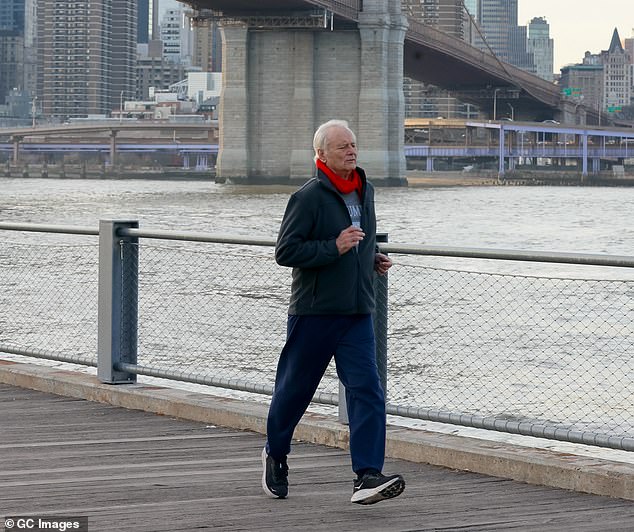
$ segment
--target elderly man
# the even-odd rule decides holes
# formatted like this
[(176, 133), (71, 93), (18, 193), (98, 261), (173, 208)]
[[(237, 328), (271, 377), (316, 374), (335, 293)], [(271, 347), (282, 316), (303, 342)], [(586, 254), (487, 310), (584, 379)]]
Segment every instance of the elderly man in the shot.
[(318, 127), (313, 142), (318, 175), (290, 196), (276, 243), (276, 260), (280, 265), (292, 267), (292, 283), (287, 325), (287, 339), (278, 363), (275, 387), (267, 422), (267, 441), (262, 453), (263, 470), (262, 485), (266, 495), (284, 499), (288, 494), (288, 471), (287, 460), (294, 430), (305, 412), (330, 361), (334, 355), (338, 376), (345, 387), (349, 421), (352, 468), (356, 475), (351, 503), (371, 504), (400, 495), (406, 485), (401, 475), (384, 476), (381, 472), (384, 464), (386, 421), (384, 393), (381, 386), (375, 356), (375, 339), (371, 314), (374, 309), (374, 272), (384, 275), (392, 265), (391, 259), (377, 251), (373, 187), (366, 179), (364, 171), (358, 167), (356, 138), (345, 121), (332, 120)]

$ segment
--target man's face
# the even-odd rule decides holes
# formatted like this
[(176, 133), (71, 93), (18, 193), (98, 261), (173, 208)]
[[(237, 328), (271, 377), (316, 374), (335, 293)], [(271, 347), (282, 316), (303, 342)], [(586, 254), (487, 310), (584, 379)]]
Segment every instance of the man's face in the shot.
[(323, 162), (334, 172), (341, 177), (349, 178), (352, 172), (356, 168), (357, 156), (357, 147), (352, 134), (348, 130), (338, 127), (333, 127), (328, 131), (324, 149), (318, 151), (319, 159)]

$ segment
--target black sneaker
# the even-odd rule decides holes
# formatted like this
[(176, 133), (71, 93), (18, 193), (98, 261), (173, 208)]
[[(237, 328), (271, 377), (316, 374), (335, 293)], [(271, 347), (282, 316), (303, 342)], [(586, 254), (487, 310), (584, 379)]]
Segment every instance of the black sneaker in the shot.
[(405, 485), (405, 481), (401, 475), (385, 476), (378, 472), (367, 472), (362, 477), (355, 480), (351, 502), (364, 505), (373, 504), (388, 499), (396, 497), (404, 491)]
[(262, 486), (265, 493), (270, 496), (276, 498), (286, 498), (288, 494), (288, 483), (287, 479), (288, 473), (288, 466), (285, 459), (281, 462), (277, 461), (272, 457), (268, 455), (265, 447), (262, 451), (262, 463), (263, 467)]

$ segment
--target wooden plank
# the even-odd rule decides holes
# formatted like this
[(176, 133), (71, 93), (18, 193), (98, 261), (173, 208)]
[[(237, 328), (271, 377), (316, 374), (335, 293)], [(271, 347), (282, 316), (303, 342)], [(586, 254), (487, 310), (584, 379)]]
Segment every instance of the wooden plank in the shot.
[(387, 460), (385, 472), (402, 472), (408, 484), (401, 498), (364, 508), (350, 503), (353, 476), (348, 452), (300, 442), (295, 443), (290, 459), (290, 496), (286, 501), (265, 498), (260, 487), (261, 468), (260, 455), (263, 439), (261, 435), (41, 393), (0, 384), (0, 511), (3, 515), (52, 514), (89, 517), (90, 529), (161, 532), (207, 528), (227, 530), (308, 530), (312, 531), (369, 530), (538, 530), (577, 531), (592, 530), (633, 530), (634, 506), (631, 502), (520, 483), (481, 475), (396, 460)]

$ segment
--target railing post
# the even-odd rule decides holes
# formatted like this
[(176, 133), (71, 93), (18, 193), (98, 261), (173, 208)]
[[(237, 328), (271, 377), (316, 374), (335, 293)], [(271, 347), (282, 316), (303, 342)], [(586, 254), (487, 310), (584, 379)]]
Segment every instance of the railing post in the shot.
[(139, 221), (125, 220), (101, 220), (99, 227), (99, 276), (98, 299), (98, 377), (102, 382), (111, 384), (136, 382), (136, 375), (118, 370), (116, 365), (121, 362), (137, 364), (138, 312), (138, 238), (117, 236), (120, 228), (139, 228)]
[[(373, 316), (376, 349), (375, 354), (381, 383), (387, 402), (387, 344), (388, 296), (388, 276), (375, 275), (374, 287), (375, 291), (375, 312)], [(340, 423), (348, 424), (347, 405), (345, 393), (345, 388), (341, 382), (339, 384), (338, 419)], [(388, 233), (377, 233), (376, 239), (379, 244), (388, 242)]]

